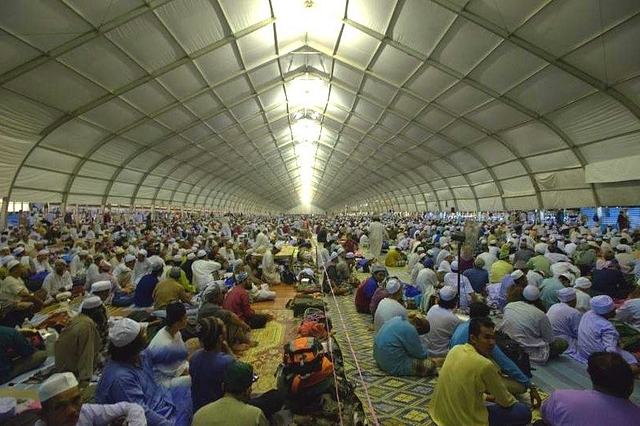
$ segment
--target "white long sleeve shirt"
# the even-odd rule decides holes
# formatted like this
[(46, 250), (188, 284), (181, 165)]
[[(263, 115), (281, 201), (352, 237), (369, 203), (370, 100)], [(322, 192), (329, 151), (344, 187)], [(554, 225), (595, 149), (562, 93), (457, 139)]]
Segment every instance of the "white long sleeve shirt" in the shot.
[[(80, 412), (80, 416), (76, 426), (106, 426), (115, 420), (122, 417), (126, 418), (125, 423), (129, 426), (146, 426), (147, 424), (144, 409), (138, 404), (126, 402), (118, 402), (120, 403), (103, 405), (99, 404), (83, 404)], [(47, 426), (43, 420), (38, 420), (34, 426)]]

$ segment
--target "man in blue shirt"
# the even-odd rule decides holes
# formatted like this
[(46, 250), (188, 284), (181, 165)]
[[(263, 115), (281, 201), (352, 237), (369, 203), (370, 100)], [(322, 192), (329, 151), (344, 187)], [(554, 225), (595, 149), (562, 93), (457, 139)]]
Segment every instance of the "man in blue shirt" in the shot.
[(400, 376), (434, 376), (436, 372), (436, 367), (441, 365), (445, 358), (430, 358), (427, 350), (422, 348), (419, 335), (429, 332), (429, 322), (423, 317), (412, 316), (407, 319), (397, 316), (387, 321), (375, 335), (373, 353), (376, 362), (381, 369), (390, 374)]
[(487, 270), (484, 269), (485, 263), (484, 259), (480, 258), (476, 258), (474, 262), (474, 267), (463, 272), (463, 275), (468, 278), (471, 285), (476, 293), (485, 295), (486, 286), (489, 282), (489, 276)]
[[(534, 408), (540, 406), (541, 400), (536, 388), (531, 381), (518, 367), (511, 359), (507, 357), (496, 344), (493, 349), (492, 358), (499, 367), (502, 373), (509, 377), (504, 379), (506, 388), (513, 394), (520, 394), (529, 389), (531, 401)], [(470, 322), (466, 321), (458, 326), (451, 337), (450, 344), (450, 348), (469, 342), (469, 326)], [(490, 313), (489, 307), (481, 302), (476, 302), (470, 305), (470, 318), (481, 317), (488, 317)]]
[(135, 307), (150, 307), (154, 305), (153, 294), (154, 290), (159, 281), (159, 277), (162, 275), (164, 266), (161, 261), (154, 260), (152, 263), (152, 273), (143, 276), (138, 283), (135, 289), (134, 300)]

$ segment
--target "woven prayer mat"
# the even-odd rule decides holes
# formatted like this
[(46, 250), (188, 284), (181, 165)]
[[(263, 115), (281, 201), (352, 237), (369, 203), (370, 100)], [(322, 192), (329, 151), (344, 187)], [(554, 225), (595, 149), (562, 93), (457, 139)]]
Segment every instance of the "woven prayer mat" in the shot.
[[(415, 425), (434, 425), (426, 408), (438, 380), (418, 377), (401, 377), (391, 376), (379, 369), (373, 357), (373, 329), (370, 315), (357, 313), (354, 306), (353, 297), (340, 297), (332, 298), (330, 295), (327, 299), (330, 309), (329, 313), (333, 323), (334, 336), (342, 352), (346, 377), (352, 384), (370, 423), (375, 424), (374, 415), (379, 424), (386, 426)], [(539, 410), (533, 410), (533, 420), (541, 419)], [(529, 397), (527, 393), (522, 395), (521, 402), (529, 404)], [(541, 389), (540, 394), (543, 401), (548, 398), (548, 394)], [(358, 371), (359, 366), (362, 376)]]
[(252, 330), (251, 334), (253, 339), (259, 342), (258, 346), (247, 351), (240, 357), (241, 361), (249, 363), (254, 367), (254, 373), (260, 377), (253, 385), (253, 392), (258, 393), (263, 393), (269, 390), (276, 388), (276, 381), (275, 374), (282, 361), (283, 351), (283, 345), (297, 336), (297, 330), (299, 326), (299, 319), (293, 318), (293, 311), (288, 309), (279, 309), (277, 310), (263, 310), (258, 312), (263, 313), (269, 313), (275, 316), (275, 319), (267, 323), (266, 328), (260, 329)]

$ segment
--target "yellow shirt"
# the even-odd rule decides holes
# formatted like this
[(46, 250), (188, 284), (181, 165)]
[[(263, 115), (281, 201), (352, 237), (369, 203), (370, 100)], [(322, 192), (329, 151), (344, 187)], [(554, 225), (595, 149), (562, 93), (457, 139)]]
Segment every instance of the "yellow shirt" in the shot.
[(513, 266), (509, 263), (503, 260), (498, 260), (493, 263), (491, 267), (490, 278), (490, 283), (497, 283), (501, 282), (505, 275), (510, 274), (513, 270)]
[(495, 397), (498, 404), (505, 407), (511, 406), (518, 401), (508, 392), (501, 380), (498, 367), (489, 359), (479, 354), (472, 345), (468, 344), (458, 345), (451, 349), (446, 358), (438, 378), (432, 399), (429, 405), (429, 411), (434, 422), (440, 426), (483, 426), (489, 424), (488, 412), (484, 404), (484, 393), (489, 393)]

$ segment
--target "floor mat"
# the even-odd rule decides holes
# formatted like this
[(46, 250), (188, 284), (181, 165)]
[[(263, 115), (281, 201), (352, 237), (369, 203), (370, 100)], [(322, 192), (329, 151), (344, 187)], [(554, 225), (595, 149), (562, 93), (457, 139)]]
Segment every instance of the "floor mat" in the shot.
[(283, 347), (285, 343), (296, 337), (299, 324), (299, 319), (293, 317), (293, 311), (288, 309), (279, 309), (277, 310), (262, 310), (261, 313), (270, 313), (275, 316), (275, 319), (267, 323), (266, 327), (262, 329), (252, 330), (252, 338), (260, 343), (259, 345), (246, 351), (240, 358), (244, 362), (252, 364), (254, 368), (254, 373), (261, 378), (253, 384), (253, 392), (262, 393), (275, 388), (276, 384), (275, 372), (282, 361)]

